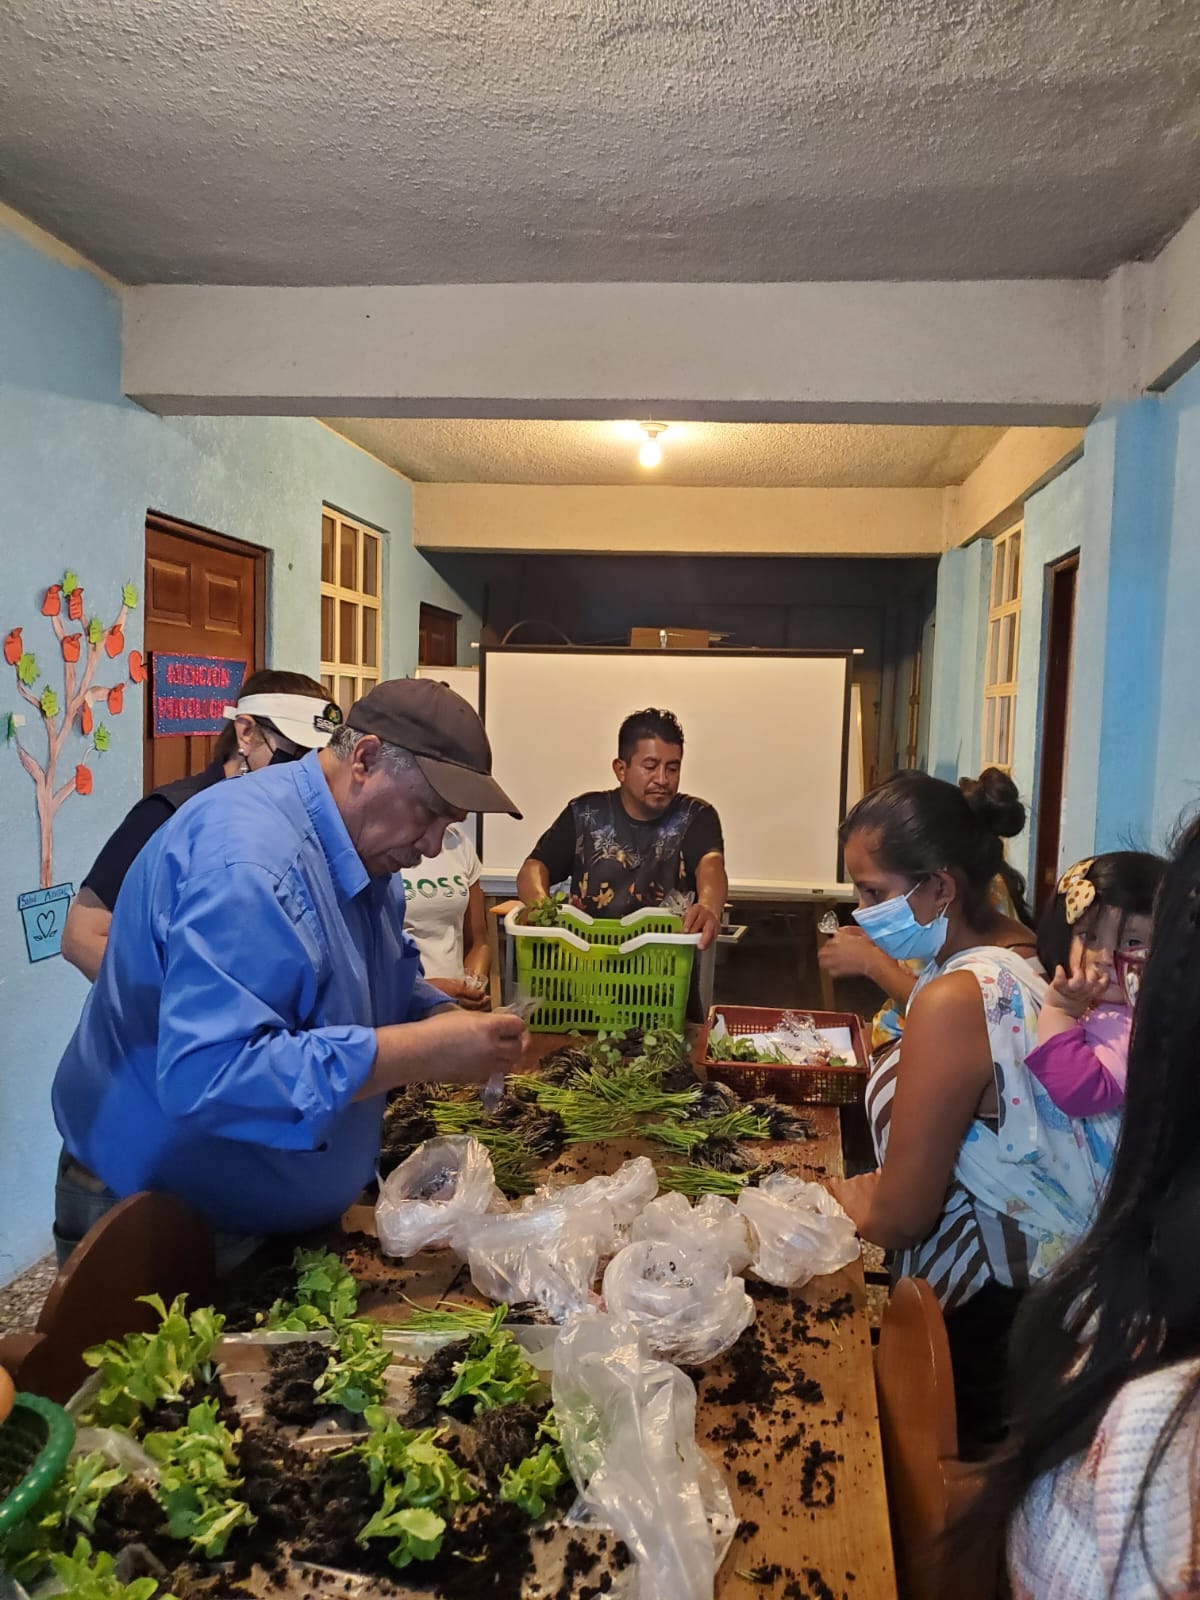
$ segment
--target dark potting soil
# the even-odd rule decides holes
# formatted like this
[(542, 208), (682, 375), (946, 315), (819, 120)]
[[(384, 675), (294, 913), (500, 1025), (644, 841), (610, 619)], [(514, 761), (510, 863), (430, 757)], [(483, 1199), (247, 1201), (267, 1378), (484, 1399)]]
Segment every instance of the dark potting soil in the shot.
[(296, 1287), (296, 1276), (289, 1247), (287, 1259), (260, 1264), (251, 1274), (240, 1270), (219, 1286), (215, 1301), (216, 1309), (226, 1315), (225, 1331), (230, 1333), (252, 1331), (259, 1327), (259, 1322), (277, 1300), (293, 1298)]
[(733, 1372), (729, 1382), (717, 1389), (707, 1388), (705, 1399), (724, 1405), (740, 1405), (763, 1406), (769, 1405), (777, 1389), (785, 1383), (785, 1374), (769, 1352), (758, 1326), (752, 1324), (740, 1337), (730, 1351), (728, 1359)]
[(465, 1339), (443, 1346), (425, 1363), (414, 1379), (411, 1387), (409, 1408), (401, 1419), (403, 1427), (422, 1428), (431, 1425), (438, 1410), (445, 1410), (460, 1420), (468, 1420), (472, 1412), (472, 1402), (466, 1398), (447, 1408), (439, 1407), (440, 1396), (454, 1384), (454, 1367), (464, 1359), (469, 1349), (470, 1341)]
[(183, 1392), (183, 1399), (170, 1401), (161, 1399), (143, 1417), (144, 1432), (156, 1432), (173, 1431), (187, 1426), (190, 1409), (208, 1398), (218, 1402), (218, 1419), (233, 1431), (240, 1425), (240, 1418), (233, 1401), (218, 1378), (204, 1384), (194, 1384)]
[(806, 1506), (822, 1508), (833, 1505), (836, 1495), (836, 1485), (832, 1469), (833, 1464), (842, 1458), (835, 1452), (824, 1448), (819, 1440), (811, 1440), (806, 1447), (802, 1464), (800, 1498)]
[(330, 1350), (316, 1341), (305, 1340), (268, 1347), (267, 1359), (269, 1375), (264, 1394), (264, 1411), (280, 1425), (312, 1426), (328, 1408), (321, 1405), (312, 1385), (324, 1372), (329, 1362)]
[(854, 1309), (853, 1295), (848, 1292), (836, 1298), (825, 1306), (814, 1310), (812, 1314), (813, 1320), (819, 1323), (839, 1321), (853, 1315)]
[(515, 1465), (535, 1451), (535, 1437), (548, 1408), (537, 1409), (517, 1403), (509, 1403), (480, 1413), (473, 1421), (474, 1436), (473, 1451), (475, 1464), (482, 1473), (491, 1478), (499, 1478), (504, 1468)]

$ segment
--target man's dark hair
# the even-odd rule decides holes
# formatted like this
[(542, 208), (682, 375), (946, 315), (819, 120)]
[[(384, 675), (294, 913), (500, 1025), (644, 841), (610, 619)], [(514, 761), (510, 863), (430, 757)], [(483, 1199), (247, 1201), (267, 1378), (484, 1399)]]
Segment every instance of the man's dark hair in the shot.
[(618, 758), (627, 763), (642, 739), (656, 739), (670, 745), (676, 745), (683, 751), (684, 736), (681, 724), (673, 713), (663, 709), (648, 708), (628, 715), (621, 725), (618, 736)]

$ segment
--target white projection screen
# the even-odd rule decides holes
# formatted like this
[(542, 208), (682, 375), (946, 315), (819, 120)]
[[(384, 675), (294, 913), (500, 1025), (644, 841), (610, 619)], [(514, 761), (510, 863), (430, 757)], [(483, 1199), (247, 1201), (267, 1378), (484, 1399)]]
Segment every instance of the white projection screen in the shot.
[(845, 654), (500, 647), (483, 652), (482, 713), (491, 742), (496, 776), (524, 813), (524, 820), (489, 815), (482, 820), (482, 857), (486, 876), (499, 880), (513, 877), (538, 837), (568, 801), (584, 791), (614, 787), (611, 765), (619, 726), (627, 713), (650, 706), (669, 708), (681, 719), (686, 741), (681, 788), (716, 805), (722, 820), (731, 888), (766, 894), (827, 887), (839, 881), (837, 831), (845, 796), (850, 660)]

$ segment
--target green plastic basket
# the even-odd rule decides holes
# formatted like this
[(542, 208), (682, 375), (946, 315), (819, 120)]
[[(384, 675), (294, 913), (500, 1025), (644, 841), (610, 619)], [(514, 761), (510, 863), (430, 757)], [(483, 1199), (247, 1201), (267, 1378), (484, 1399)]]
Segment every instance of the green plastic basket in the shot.
[(0, 1427), (0, 1538), (7, 1535), (34, 1510), (65, 1470), (75, 1436), (74, 1423), (63, 1408), (39, 1396), (18, 1392), (9, 1416)]
[(683, 934), (679, 917), (651, 910), (632, 913), (624, 919), (594, 919), (567, 906), (560, 910), (560, 925), (552, 928), (526, 927), (523, 908), (508, 913), (506, 929), (515, 944), (517, 988), (543, 1002), (528, 1024), (535, 1032), (618, 1031), (633, 1027), (683, 1027), (698, 934)]

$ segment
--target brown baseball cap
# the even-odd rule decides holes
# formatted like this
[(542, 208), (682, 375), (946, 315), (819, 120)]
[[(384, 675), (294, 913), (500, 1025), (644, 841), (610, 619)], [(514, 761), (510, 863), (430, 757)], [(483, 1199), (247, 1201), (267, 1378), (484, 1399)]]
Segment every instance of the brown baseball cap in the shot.
[(443, 683), (433, 679), (399, 679), (385, 681), (354, 703), (346, 719), (348, 726), (410, 751), (431, 787), (450, 807), (467, 812), (505, 812), (519, 819), (522, 815), (491, 775), (492, 752), (483, 724), (469, 703)]

